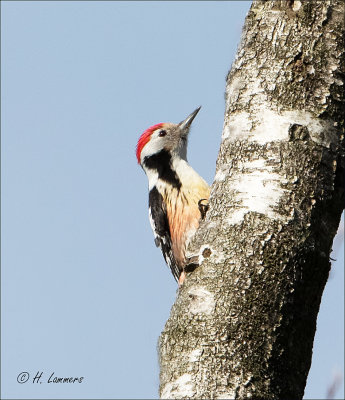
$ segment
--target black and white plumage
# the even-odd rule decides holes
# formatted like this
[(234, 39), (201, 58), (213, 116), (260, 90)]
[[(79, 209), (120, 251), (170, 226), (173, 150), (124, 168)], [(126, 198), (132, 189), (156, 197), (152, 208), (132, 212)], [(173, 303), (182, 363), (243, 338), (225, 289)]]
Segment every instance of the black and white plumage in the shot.
[(160, 248), (163, 254), (164, 258), (174, 277), (178, 281), (181, 272), (176, 262), (172, 249), (172, 244), (169, 225), (167, 214), (167, 210), (166, 210), (162, 195), (158, 191), (156, 186), (149, 191), (149, 217), (151, 226), (154, 233), (156, 246)]

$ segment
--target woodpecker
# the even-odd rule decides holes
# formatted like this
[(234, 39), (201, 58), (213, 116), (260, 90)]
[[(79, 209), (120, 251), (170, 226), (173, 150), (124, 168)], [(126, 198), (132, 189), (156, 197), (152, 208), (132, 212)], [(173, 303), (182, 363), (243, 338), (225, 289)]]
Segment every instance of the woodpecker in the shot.
[(188, 262), (186, 255), (187, 246), (199, 225), (200, 219), (203, 219), (207, 211), (210, 188), (206, 181), (187, 163), (187, 148), (188, 136), (192, 122), (201, 108), (200, 106), (184, 120), (177, 124), (169, 123), (159, 123), (148, 128), (139, 138), (136, 149), (136, 159), (147, 175), (149, 187), (149, 219), (154, 234), (156, 247), (160, 247), (167, 264), (178, 284), (182, 285), (186, 275), (184, 270)]

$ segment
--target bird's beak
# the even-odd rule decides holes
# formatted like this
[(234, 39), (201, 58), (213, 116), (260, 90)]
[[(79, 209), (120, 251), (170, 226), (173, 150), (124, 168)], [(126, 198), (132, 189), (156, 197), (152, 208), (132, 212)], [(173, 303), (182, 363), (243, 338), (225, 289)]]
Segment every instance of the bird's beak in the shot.
[(185, 120), (181, 121), (178, 125), (181, 131), (188, 133), (188, 132), (193, 121), (199, 111), (201, 107), (202, 106), (200, 106), (188, 116)]

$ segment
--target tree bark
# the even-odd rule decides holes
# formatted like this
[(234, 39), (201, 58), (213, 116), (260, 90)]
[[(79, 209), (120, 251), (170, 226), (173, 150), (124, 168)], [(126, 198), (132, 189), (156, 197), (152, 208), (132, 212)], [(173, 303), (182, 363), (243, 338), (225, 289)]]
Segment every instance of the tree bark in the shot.
[(189, 247), (189, 253), (199, 258), (199, 267), (188, 275), (179, 292), (159, 341), (160, 375), (160, 394), (161, 398), (302, 399), (311, 360), (316, 321), (322, 294), (330, 269), (329, 255), (344, 204), (344, 92), (345, 63), (344, 56), (344, 0), (302, 1), (254, 1), (246, 19), (237, 55), (227, 78), (225, 120), (208, 213)]

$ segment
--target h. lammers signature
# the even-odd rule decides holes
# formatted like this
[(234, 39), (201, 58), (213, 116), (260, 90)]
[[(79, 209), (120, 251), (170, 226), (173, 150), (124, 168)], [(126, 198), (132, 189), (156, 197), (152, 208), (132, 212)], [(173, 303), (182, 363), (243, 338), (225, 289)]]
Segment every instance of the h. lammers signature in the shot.
[[(69, 376), (65, 377), (61, 377), (55, 376), (55, 372), (51, 373), (48, 378), (49, 379), (44, 380), (43, 377), (43, 372), (38, 371), (35, 376), (36, 377), (32, 378), (32, 383), (41, 383), (39, 384), (46, 383), (82, 383), (84, 379), (84, 377), (83, 376), (79, 377), (73, 377)], [(28, 382), (30, 378), (30, 374), (27, 372), (21, 372), (17, 377), (17, 382), (21, 384)]]

